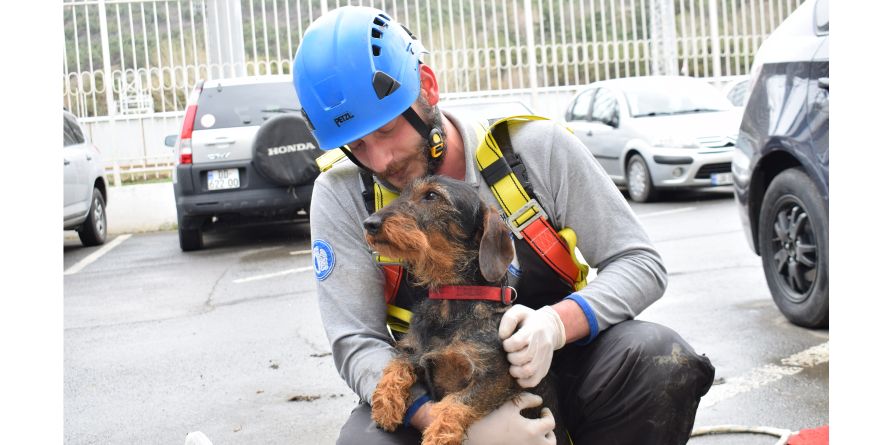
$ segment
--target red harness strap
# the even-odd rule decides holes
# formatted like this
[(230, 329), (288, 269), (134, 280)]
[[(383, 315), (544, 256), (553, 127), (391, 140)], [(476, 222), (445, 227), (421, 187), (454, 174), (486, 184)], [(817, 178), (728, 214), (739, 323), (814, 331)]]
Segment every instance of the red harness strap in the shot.
[(429, 290), (428, 299), (447, 300), (481, 300), (501, 302), (507, 306), (513, 302), (513, 296), (514, 292), (513, 288), (506, 286), (502, 287), (494, 286), (443, 286), (436, 290)]
[(579, 269), (573, 261), (567, 245), (546, 218), (538, 218), (523, 229), (522, 234), (529, 244), (548, 265), (567, 283), (574, 287), (576, 281), (576, 277), (580, 277)]

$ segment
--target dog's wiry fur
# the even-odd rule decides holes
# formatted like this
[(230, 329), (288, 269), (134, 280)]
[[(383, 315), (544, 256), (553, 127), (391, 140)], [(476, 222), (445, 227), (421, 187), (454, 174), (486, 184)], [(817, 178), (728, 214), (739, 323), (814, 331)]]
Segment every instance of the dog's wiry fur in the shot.
[[(468, 426), (524, 391), (509, 374), (509, 364), (498, 335), (498, 328), (502, 315), (509, 308), (500, 302), (469, 300), (427, 300), (415, 304), (409, 332), (396, 346), (400, 354), (387, 365), (372, 397), (372, 419), (383, 428), (391, 432), (403, 422), (410, 387), (420, 378), (425, 384), (436, 402), (432, 410), (434, 421), (423, 433), (423, 445), (456, 445), (461, 443)], [(449, 285), (474, 285), (503, 286), (507, 269), (515, 253), (509, 238), (510, 232), (495, 209), (484, 204), (472, 187), (464, 182), (438, 176), (418, 179), (408, 186), (400, 197), (365, 221), (366, 239), (370, 246), (382, 255), (402, 259), (418, 285), (434, 289)], [(558, 443), (564, 443), (565, 432), (558, 414), (555, 392), (547, 378), (532, 391), (540, 394), (557, 419)]]

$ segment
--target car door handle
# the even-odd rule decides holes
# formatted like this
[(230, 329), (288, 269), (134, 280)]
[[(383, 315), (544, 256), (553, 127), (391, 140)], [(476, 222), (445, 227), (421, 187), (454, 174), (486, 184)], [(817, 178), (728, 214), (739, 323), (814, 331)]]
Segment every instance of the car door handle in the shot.
[(66, 165), (66, 166), (71, 164), (71, 162), (69, 160), (65, 159), (64, 160), (64, 165)]
[(92, 157), (88, 155), (87, 154), (86, 159), (87, 161), (91, 161), (92, 159)]
[(213, 141), (207, 143), (206, 145), (209, 146), (230, 145), (232, 144), (236, 141), (235, 140), (231, 138), (218, 138)]
[(592, 136), (594, 135), (593, 130), (588, 130), (586, 134), (588, 136)]
[(818, 79), (818, 87), (822, 89), (830, 91), (829, 90), (829, 77), (821, 77), (819, 78)]

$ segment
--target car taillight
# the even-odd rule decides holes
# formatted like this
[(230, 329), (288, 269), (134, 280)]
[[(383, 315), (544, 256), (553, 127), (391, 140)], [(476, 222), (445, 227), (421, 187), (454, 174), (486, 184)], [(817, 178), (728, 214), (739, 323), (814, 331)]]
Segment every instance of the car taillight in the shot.
[(192, 149), (191, 140), (194, 124), (197, 108), (196, 104), (188, 105), (186, 112), (180, 136), (180, 142), (179, 151), (180, 157), (179, 162), (182, 164), (192, 164)]
[(192, 146), (191, 139), (197, 111), (197, 101), (203, 85), (203, 81), (199, 81), (189, 97), (189, 104), (186, 111), (179, 140), (179, 164), (191, 164), (193, 160), (192, 153)]

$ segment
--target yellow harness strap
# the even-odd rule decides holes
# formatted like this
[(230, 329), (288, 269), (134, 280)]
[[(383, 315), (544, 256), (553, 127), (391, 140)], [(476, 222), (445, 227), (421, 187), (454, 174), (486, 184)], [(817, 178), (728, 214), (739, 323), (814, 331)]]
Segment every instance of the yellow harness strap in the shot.
[[(574, 231), (568, 227), (558, 232), (549, 223), (547, 214), (538, 202), (526, 191), (514, 172), (506, 163), (498, 142), (492, 134), (497, 125), (517, 125), (527, 122), (547, 119), (542, 117), (525, 115), (503, 118), (493, 123), (485, 132), (476, 150), (476, 161), (489, 186), (505, 213), (507, 222), (515, 236), (526, 241), (553, 270), (577, 290), (585, 287), (589, 266), (578, 259), (576, 252), (577, 237)], [(487, 174), (496, 177), (490, 179)]]
[(319, 168), (321, 173), (326, 171), (330, 168), (336, 163), (345, 158), (345, 153), (340, 149), (334, 149), (326, 152), (315, 160)]

